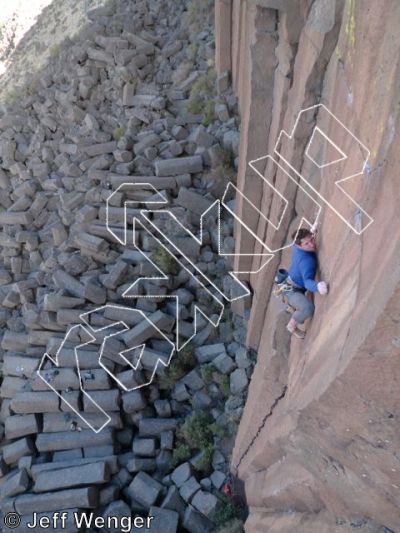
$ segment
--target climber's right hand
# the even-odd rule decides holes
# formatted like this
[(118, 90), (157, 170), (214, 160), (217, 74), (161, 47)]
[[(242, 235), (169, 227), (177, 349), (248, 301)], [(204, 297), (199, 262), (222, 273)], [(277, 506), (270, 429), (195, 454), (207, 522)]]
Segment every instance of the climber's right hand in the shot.
[(317, 287), (318, 291), (321, 295), (325, 295), (328, 293), (328, 289), (327, 284), (323, 281), (322, 281), (317, 284)]

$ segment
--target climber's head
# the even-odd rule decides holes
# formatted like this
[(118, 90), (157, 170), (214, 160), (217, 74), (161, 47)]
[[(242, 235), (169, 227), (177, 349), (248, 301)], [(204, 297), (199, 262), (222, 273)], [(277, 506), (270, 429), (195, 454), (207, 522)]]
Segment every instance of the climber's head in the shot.
[(297, 231), (293, 233), (292, 237), (294, 240), (295, 244), (305, 251), (316, 251), (316, 243), (314, 234), (306, 228), (302, 228)]

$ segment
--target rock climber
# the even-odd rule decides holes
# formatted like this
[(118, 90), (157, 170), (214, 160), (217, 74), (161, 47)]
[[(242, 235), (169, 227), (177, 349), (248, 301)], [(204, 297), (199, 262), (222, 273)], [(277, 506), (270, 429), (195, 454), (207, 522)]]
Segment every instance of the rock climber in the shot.
[(288, 331), (293, 335), (302, 340), (305, 336), (305, 331), (298, 328), (298, 324), (303, 324), (306, 319), (313, 315), (315, 307), (311, 300), (305, 295), (306, 291), (325, 295), (329, 292), (327, 285), (324, 281), (316, 282), (315, 278), (318, 262), (316, 252), (316, 228), (313, 232), (305, 228), (302, 228), (292, 234), (294, 242), (290, 267), (288, 271), (289, 275), (286, 281), (287, 290), (284, 290), (284, 295), (288, 303), (294, 310), (292, 317), (287, 326)]

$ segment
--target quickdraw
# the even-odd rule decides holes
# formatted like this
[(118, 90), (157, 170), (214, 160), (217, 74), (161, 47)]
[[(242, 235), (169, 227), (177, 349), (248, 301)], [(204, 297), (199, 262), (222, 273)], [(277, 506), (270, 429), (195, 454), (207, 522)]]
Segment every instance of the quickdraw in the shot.
[(285, 292), (293, 292), (295, 287), (285, 282), (284, 283), (278, 284), (273, 290), (273, 295), (278, 298), (279, 298), (283, 297)]

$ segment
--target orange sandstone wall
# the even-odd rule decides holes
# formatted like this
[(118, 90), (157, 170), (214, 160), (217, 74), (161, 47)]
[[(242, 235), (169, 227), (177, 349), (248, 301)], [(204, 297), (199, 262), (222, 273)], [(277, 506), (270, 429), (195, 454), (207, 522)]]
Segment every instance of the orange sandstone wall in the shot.
[[(330, 138), (335, 138), (346, 152), (350, 142), (333, 120), (327, 125), (322, 113), (309, 112), (292, 142), (283, 142), (278, 146), (287, 161), (303, 175), (307, 175), (316, 192), (346, 214), (347, 224), (326, 205), (321, 212), (319, 240), (320, 276), (331, 285), (328, 297), (315, 296), (316, 312), (304, 341), (287, 338), (285, 327), (288, 317), (271, 294), (273, 276), (277, 266), (288, 262), (288, 251), (279, 254), (257, 274), (246, 275), (253, 291), (247, 342), (259, 353), (234, 450), (232, 468), (244, 482), (250, 512), (245, 531), (291, 532), (358, 531), (382, 531), (381, 526), (400, 532), (400, 262), (399, 93), (400, 3), (396, 0), (377, 2), (370, 0), (216, 0), (216, 66), (220, 74), (228, 69), (239, 100), (241, 119), (241, 143), (237, 186), (260, 211), (261, 216), (238, 194), (235, 211), (254, 234), (236, 227), (236, 252), (252, 254), (262, 251), (255, 235), (273, 250), (284, 246), (302, 218), (313, 221), (317, 212), (316, 203), (280, 167), (264, 159), (257, 168), (289, 203), (282, 219), (282, 199), (247, 163), (273, 152), (281, 129), (290, 133), (300, 110), (322, 103), (371, 151), (363, 175), (345, 184), (346, 190), (374, 221), (359, 235), (355, 230), (363, 217), (359, 209), (350, 206), (334, 182), (351, 173), (351, 160), (316, 171), (303, 156), (315, 127), (328, 128)], [(256, 271), (260, 260), (252, 256), (237, 259), (236, 268)]]

